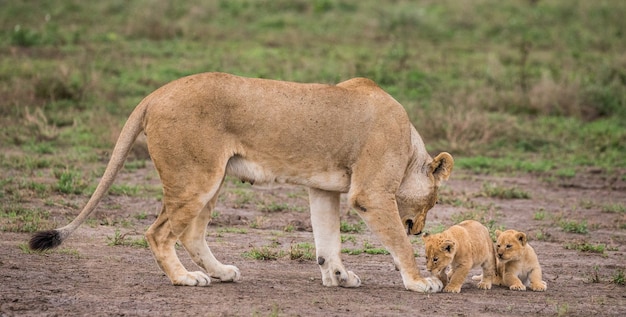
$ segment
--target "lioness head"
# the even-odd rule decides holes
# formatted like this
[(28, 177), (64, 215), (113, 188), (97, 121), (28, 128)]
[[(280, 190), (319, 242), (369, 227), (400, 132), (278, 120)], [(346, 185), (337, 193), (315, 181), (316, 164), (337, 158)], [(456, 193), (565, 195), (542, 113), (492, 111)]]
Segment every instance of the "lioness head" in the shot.
[(443, 152), (438, 155), (428, 164), (421, 166), (414, 166), (409, 169), (408, 173), (402, 183), (396, 196), (399, 213), (407, 233), (416, 235), (421, 233), (424, 227), (428, 211), (437, 203), (438, 196), (437, 193), (441, 183), (449, 178), (454, 164), (452, 156), (449, 153)]
[(426, 260), (427, 270), (436, 275), (437, 275), (447, 267), (453, 260), (457, 250), (457, 246), (455, 241), (446, 238), (441, 234), (431, 234), (425, 233), (423, 239), (425, 244)]
[(522, 256), (524, 252), (521, 252), (525, 247), (527, 243), (527, 237), (525, 233), (514, 230), (507, 230), (503, 232), (499, 230), (495, 231), (497, 239), (496, 246), (498, 259), (504, 262), (515, 260), (519, 260)]

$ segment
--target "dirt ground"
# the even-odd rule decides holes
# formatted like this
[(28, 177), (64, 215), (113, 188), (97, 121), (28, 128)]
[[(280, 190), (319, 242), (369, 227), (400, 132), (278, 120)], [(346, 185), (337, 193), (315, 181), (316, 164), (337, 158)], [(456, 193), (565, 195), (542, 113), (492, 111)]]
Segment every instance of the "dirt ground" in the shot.
[[(496, 286), (490, 290), (479, 290), (469, 275), (460, 294), (420, 294), (406, 291), (389, 254), (342, 254), (346, 267), (361, 277), (362, 285), (355, 289), (322, 287), (320, 270), (314, 260), (292, 260), (287, 256), (274, 260), (258, 260), (242, 255), (255, 247), (270, 246), (288, 253), (293, 245), (313, 241), (304, 188), (285, 185), (243, 187), (232, 181), (227, 182), (217, 209), (219, 213), (209, 227), (207, 241), (220, 261), (238, 266), (243, 278), (237, 283), (212, 282), (208, 287), (173, 287), (145, 247), (110, 245), (117, 230), (125, 238), (138, 239), (155, 218), (160, 206), (158, 199), (145, 197), (107, 196), (90, 222), (83, 225), (58, 250), (41, 254), (28, 252), (23, 249), (30, 235), (25, 233), (2, 232), (0, 252), (0, 316), (55, 316), (78, 315), (101, 316), (311, 316), (504, 316), (540, 315), (551, 316), (624, 316), (626, 312), (626, 287), (614, 282), (615, 277), (626, 270), (626, 214), (622, 211), (610, 212), (603, 209), (606, 204), (626, 204), (626, 186), (621, 175), (609, 175), (590, 170), (574, 178), (560, 179), (541, 179), (541, 175), (512, 177), (483, 176), (456, 170), (443, 189), (440, 202), (429, 214), (426, 228), (449, 227), (459, 215), (482, 213), (483, 220), (493, 220), (497, 227), (512, 228), (526, 232), (539, 257), (548, 287), (547, 292), (513, 291)], [(86, 200), (84, 196), (64, 197), (72, 200), (72, 204), (49, 203), (50, 199), (31, 199), (27, 204), (50, 210), (52, 219), (61, 226), (77, 214)], [(148, 167), (122, 173), (117, 183), (155, 186), (159, 184), (153, 168), (148, 162)], [(481, 194), (484, 183), (520, 189), (530, 194), (530, 199), (498, 199)], [(380, 246), (370, 231), (365, 227), (361, 232), (343, 234), (354, 238), (344, 243), (345, 248), (360, 248), (364, 242)], [(565, 232), (559, 222), (587, 220), (589, 233), (584, 234)], [(604, 253), (584, 252), (571, 247), (582, 243), (607, 245)], [(412, 238), (422, 273), (426, 275), (422, 238)], [(177, 252), (188, 269), (197, 270), (184, 250), (180, 247)], [(344, 221), (358, 225), (359, 217), (349, 212), (344, 202)], [(289, 205), (288, 210), (272, 210), (272, 206)]]

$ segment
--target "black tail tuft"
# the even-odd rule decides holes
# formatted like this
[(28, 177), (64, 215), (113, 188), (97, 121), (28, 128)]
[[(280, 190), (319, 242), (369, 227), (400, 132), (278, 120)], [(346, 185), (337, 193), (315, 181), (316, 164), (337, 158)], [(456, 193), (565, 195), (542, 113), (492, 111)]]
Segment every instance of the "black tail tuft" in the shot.
[(29, 242), (29, 246), (31, 250), (39, 251), (43, 251), (45, 250), (54, 248), (60, 245), (62, 241), (59, 231), (55, 230), (50, 230), (48, 231), (42, 231), (35, 233), (32, 237)]

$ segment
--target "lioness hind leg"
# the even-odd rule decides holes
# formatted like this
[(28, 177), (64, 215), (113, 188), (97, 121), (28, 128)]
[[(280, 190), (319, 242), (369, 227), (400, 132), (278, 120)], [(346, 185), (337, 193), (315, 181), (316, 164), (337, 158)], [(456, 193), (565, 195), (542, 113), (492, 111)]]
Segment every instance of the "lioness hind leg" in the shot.
[(361, 283), (360, 278), (351, 271), (347, 271), (343, 265), (341, 259), (340, 216), (339, 218), (340, 194), (336, 192), (330, 192), (318, 189), (310, 188), (309, 195), (311, 218), (315, 242), (317, 259), (322, 275), (322, 281), (324, 286), (358, 287)]
[(217, 192), (215, 195), (196, 218), (192, 220), (188, 227), (180, 237), (181, 242), (190, 255), (193, 261), (199, 266), (205, 269), (211, 277), (219, 279), (223, 282), (230, 282), (240, 280), (240, 272), (237, 267), (230, 265), (225, 265), (217, 260), (211, 251), (206, 241), (206, 229), (211, 217), (211, 213), (215, 206), (217, 199)]
[(202, 286), (206, 286), (210, 284), (210, 279), (204, 272), (190, 272), (185, 269), (178, 257), (175, 250), (175, 245), (177, 238), (170, 229), (167, 208), (165, 203), (156, 221), (150, 227), (146, 233), (146, 238), (148, 242), (159, 267), (164, 271), (174, 285)]

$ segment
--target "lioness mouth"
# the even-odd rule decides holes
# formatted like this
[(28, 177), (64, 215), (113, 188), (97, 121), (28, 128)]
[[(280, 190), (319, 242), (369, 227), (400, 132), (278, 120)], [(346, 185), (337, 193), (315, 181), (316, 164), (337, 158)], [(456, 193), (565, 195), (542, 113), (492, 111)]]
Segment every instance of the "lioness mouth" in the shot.
[(409, 220), (406, 221), (407, 231), (407, 235), (410, 235), (411, 233), (412, 228), (414, 223), (413, 222), (413, 221), (409, 219)]

